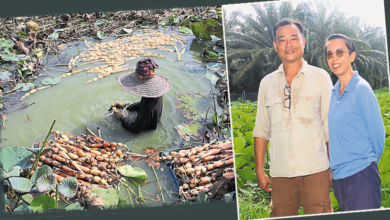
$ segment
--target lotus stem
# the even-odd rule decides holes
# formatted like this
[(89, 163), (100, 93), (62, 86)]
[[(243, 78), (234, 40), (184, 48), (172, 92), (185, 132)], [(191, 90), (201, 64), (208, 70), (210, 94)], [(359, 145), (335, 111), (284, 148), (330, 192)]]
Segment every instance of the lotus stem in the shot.
[(39, 151), (33, 164), (27, 175), (27, 179), (31, 178), (30, 177), (31, 171), (32, 169), (33, 171), (36, 164), (38, 160), (39, 162), (39, 158), (44, 147), (46, 143), (53, 128), (55, 123), (56, 123), (56, 122), (55, 118), (48, 133), (45, 139), (45, 140), (42, 145), (40, 151)]
[(56, 187), (56, 196), (55, 201), (56, 205), (56, 209), (58, 209), (58, 185), (59, 185), (57, 182)]
[(164, 203), (164, 199), (162, 189), (161, 191), (161, 186), (159, 182), (158, 177), (153, 166), (152, 167), (153, 171), (155, 175), (158, 187), (159, 190), (161, 194), (162, 200), (163, 204)]

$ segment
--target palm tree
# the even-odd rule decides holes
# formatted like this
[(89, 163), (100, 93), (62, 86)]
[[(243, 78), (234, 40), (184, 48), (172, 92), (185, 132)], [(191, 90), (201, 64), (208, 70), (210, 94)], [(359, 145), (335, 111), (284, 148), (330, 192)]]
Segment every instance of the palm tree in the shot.
[(331, 34), (336, 33), (344, 34), (352, 38), (357, 47), (357, 57), (355, 61), (354, 68), (370, 83), (373, 88), (380, 88), (388, 84), (387, 80), (382, 80), (387, 78), (387, 62), (385, 37), (383, 29), (376, 27), (371, 27), (364, 25), (360, 25), (360, 17), (354, 17), (346, 18), (346, 14), (339, 11), (338, 7), (332, 8), (330, 4), (322, 1), (313, 3), (303, 2), (299, 4), (294, 8), (292, 2), (281, 2), (277, 8), (274, 3), (251, 4), (256, 13), (256, 17), (245, 15), (239, 11), (230, 14), (230, 17), (225, 18), (225, 32), (230, 91), (236, 93), (246, 90), (248, 92), (257, 92), (260, 80), (266, 75), (277, 69), (281, 62), (273, 48), (273, 38), (272, 29), (275, 24), (282, 19), (287, 17), (301, 22), (305, 28), (303, 34), (306, 39), (305, 49), (303, 58), (310, 64), (325, 69), (332, 77), (334, 83), (338, 80), (328, 67), (323, 48), (327, 39)]
[(225, 33), (227, 53), (227, 57), (229, 76), (230, 92), (240, 92), (243, 90), (250, 92), (257, 92), (260, 81), (265, 75), (275, 70), (282, 62), (279, 58), (273, 48), (273, 40), (272, 27), (281, 19), (287, 17), (304, 17), (304, 13), (302, 8), (298, 7), (294, 10), (291, 2), (282, 2), (278, 8), (275, 7), (275, 3), (267, 3), (264, 8), (257, 4), (251, 4), (257, 14), (255, 18), (251, 16), (240, 16), (239, 12), (230, 14), (235, 15), (228, 18), (231, 19), (241, 20), (244, 22), (239, 22), (233, 27), (231, 20), (228, 20), (225, 24)]

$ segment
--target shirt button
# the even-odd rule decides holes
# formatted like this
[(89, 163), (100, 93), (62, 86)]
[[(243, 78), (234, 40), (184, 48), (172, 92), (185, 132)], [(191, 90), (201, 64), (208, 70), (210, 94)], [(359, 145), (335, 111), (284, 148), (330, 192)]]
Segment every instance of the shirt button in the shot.
[(339, 103), (339, 101), (336, 102)]

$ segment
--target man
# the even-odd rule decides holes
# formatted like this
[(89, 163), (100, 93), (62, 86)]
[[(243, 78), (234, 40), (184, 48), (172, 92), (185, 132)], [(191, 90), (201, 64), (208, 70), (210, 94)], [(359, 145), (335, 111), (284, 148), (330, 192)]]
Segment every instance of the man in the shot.
[[(328, 149), (328, 127), (327, 118), (332, 88), (332, 84), (329, 74), (325, 71), (307, 64), (302, 58), (304, 50), (305, 40), (303, 36), (303, 27), (301, 23), (288, 19), (283, 19), (274, 26), (273, 33), (274, 40), (273, 45), (275, 50), (282, 61), (280, 67), (274, 72), (263, 78), (259, 88), (257, 117), (253, 133), (255, 141), (255, 157), (257, 180), (259, 186), (267, 192), (271, 192), (270, 185), (272, 181), (272, 190), (271, 217), (297, 215), (301, 204), (305, 214), (325, 213), (333, 212), (330, 195), (331, 184), (330, 179)], [(271, 181), (264, 171), (264, 162), (268, 141), (270, 141), (269, 153), (270, 157), (270, 171)]]
[[(122, 127), (135, 134), (139, 134), (144, 130), (155, 130), (162, 114), (163, 102), (162, 95), (166, 94), (170, 89), (170, 81), (163, 76), (154, 74), (154, 70), (159, 67), (154, 61), (149, 58), (145, 58), (137, 61), (136, 71), (127, 73), (121, 75), (118, 80), (121, 86), (127, 91), (137, 96), (142, 96), (141, 101), (133, 104), (116, 103), (109, 109), (112, 110), (114, 108), (114, 117), (122, 123)], [(126, 118), (118, 111), (115, 108), (120, 109), (126, 108), (129, 111), (137, 111), (137, 117), (134, 121)]]

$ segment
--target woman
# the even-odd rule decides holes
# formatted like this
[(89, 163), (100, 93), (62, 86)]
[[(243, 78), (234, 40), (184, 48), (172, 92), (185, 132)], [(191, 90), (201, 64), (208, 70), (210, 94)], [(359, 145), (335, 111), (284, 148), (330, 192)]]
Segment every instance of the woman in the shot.
[(132, 104), (116, 103), (110, 108), (115, 107), (118, 109), (123, 109), (125, 108), (129, 111), (138, 111), (137, 117), (134, 121), (126, 118), (118, 111), (114, 111), (114, 117), (122, 123), (122, 127), (135, 134), (138, 134), (145, 130), (156, 130), (158, 122), (161, 118), (163, 106), (163, 100), (162, 96), (168, 92), (171, 86), (169, 80), (162, 76), (155, 74), (154, 70), (160, 67), (150, 58), (145, 58), (138, 61), (136, 67), (136, 71), (123, 74), (118, 78), (119, 84), (127, 91), (137, 96), (142, 96), (141, 101)]
[(345, 211), (380, 208), (381, 202), (381, 190), (380, 186), (381, 182), (377, 165), (384, 149), (385, 131), (378, 101), (375, 96), (368, 82), (359, 76), (358, 72), (352, 70), (352, 64), (356, 57), (356, 47), (352, 40), (347, 36), (340, 34), (333, 34), (328, 39), (325, 45), (325, 56), (329, 66), (332, 71), (339, 79), (333, 89), (328, 116), (329, 132), (329, 152), (332, 181), (334, 193), (339, 203), (341, 211)]

